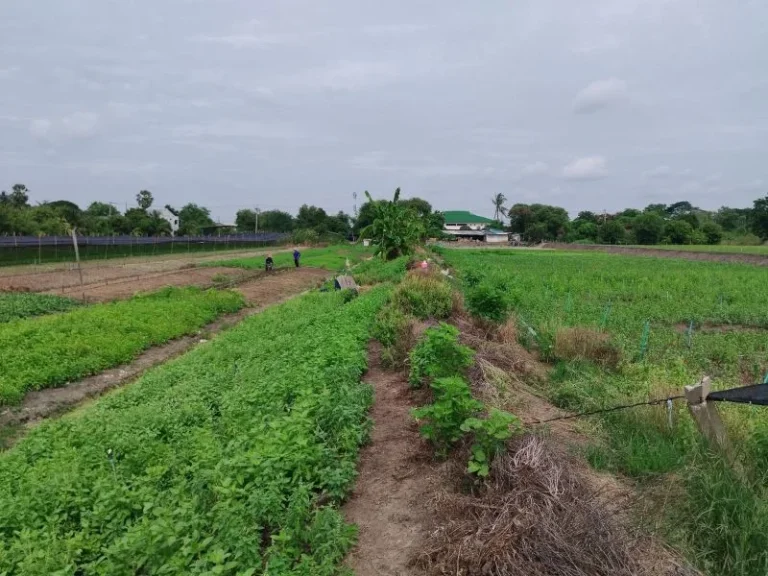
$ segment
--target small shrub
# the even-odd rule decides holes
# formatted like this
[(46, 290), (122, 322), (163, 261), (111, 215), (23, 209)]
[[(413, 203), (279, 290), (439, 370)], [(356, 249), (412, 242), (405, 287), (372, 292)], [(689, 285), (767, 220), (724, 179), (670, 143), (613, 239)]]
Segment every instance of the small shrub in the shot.
[(469, 312), (474, 316), (500, 323), (505, 321), (508, 316), (510, 308), (510, 303), (502, 286), (496, 285), (486, 281), (468, 289), (466, 296), (466, 306)]
[(412, 410), (412, 414), (415, 419), (424, 422), (420, 428), (421, 435), (434, 444), (438, 455), (444, 456), (452, 445), (462, 437), (462, 426), (465, 421), (478, 413), (484, 407), (481, 403), (473, 398), (467, 382), (461, 377), (456, 376), (445, 378), (439, 378), (434, 381), (431, 386), (434, 392), (435, 400), (432, 404)]
[(452, 297), (452, 290), (449, 284), (438, 275), (418, 273), (411, 273), (405, 279), (396, 289), (393, 295), (393, 301), (402, 311), (422, 319), (434, 318), (441, 319), (448, 318), (451, 314), (453, 302)]
[(342, 290), (341, 293), (344, 303), (348, 303), (357, 298), (358, 294), (357, 290), (348, 288)]
[(484, 478), (489, 475), (490, 465), (494, 457), (504, 448), (506, 440), (510, 438), (513, 434), (521, 429), (520, 421), (515, 415), (492, 407), (487, 419), (469, 418), (461, 425), (461, 431), (474, 433), (474, 442), (471, 448), (471, 453), (468, 468), (469, 472)]
[(217, 284), (224, 284), (230, 282), (231, 278), (229, 275), (222, 273), (216, 273), (211, 279), (212, 283)]
[(399, 369), (403, 368), (414, 343), (413, 326), (413, 319), (391, 304), (383, 307), (377, 316), (371, 335), (383, 345), (381, 360), (382, 366), (387, 369)]
[(555, 336), (552, 354), (556, 359), (572, 361), (591, 361), (607, 369), (616, 369), (621, 361), (621, 350), (611, 342), (608, 334), (587, 328), (579, 327), (559, 329)]
[(457, 375), (460, 374), (472, 365), (474, 352), (471, 348), (461, 345), (458, 340), (459, 331), (454, 327), (444, 323), (438, 327), (428, 329), (419, 343), (415, 346), (410, 355), (410, 366), (409, 383), (416, 388), (421, 387), (425, 380)]

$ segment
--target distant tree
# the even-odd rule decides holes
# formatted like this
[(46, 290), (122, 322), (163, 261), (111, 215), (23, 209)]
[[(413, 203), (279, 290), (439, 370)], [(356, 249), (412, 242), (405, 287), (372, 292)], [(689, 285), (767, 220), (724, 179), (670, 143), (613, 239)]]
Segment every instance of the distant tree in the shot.
[(507, 210), (505, 206), (507, 199), (503, 193), (498, 193), (492, 198), (492, 202), (494, 207), (494, 220), (500, 221), (500, 217), (506, 216)]
[(534, 222), (527, 227), (525, 234), (526, 239), (530, 242), (539, 243), (544, 241), (548, 239), (548, 228), (544, 222)]
[(11, 195), (8, 195), (8, 203), (15, 208), (21, 208), (28, 207), (29, 191), (24, 184), (13, 184)]
[(658, 212), (650, 211), (642, 214), (633, 220), (632, 227), (636, 242), (643, 245), (652, 245), (660, 243), (663, 237), (665, 222)]
[(57, 215), (64, 220), (71, 226), (75, 227), (80, 226), (83, 218), (83, 212), (76, 203), (64, 200), (60, 200), (58, 201), (49, 202), (44, 205), (54, 210)]
[(702, 225), (701, 230), (706, 240), (706, 243), (712, 245), (716, 245), (720, 243), (723, 237), (723, 230), (721, 226), (714, 222), (707, 222)]
[(681, 201), (673, 203), (666, 208), (666, 212), (670, 217), (674, 218), (678, 218), (681, 216), (692, 213), (695, 209), (690, 202), (686, 201)]
[(666, 218), (667, 214), (667, 204), (649, 204), (642, 212), (649, 213), (655, 213), (665, 218)]
[(689, 212), (687, 213), (682, 213), (674, 217), (674, 219), (684, 221), (690, 224), (693, 229), (698, 229), (701, 223), (698, 213), (694, 212)]
[(765, 198), (761, 198), (754, 201), (754, 205), (751, 216), (751, 227), (754, 234), (755, 234), (764, 240), (768, 240), (768, 194)]
[(119, 212), (117, 208), (111, 204), (96, 201), (90, 204), (86, 210), (86, 214), (90, 216), (97, 217), (110, 217), (119, 214)]
[[(359, 236), (361, 231), (372, 224), (376, 213), (376, 208), (373, 202), (367, 201), (360, 206), (357, 217), (355, 221), (353, 229), (356, 236)], [(365, 191), (365, 195), (368, 196), (368, 191)], [(380, 200), (380, 202), (384, 202), (386, 200)]]
[(596, 224), (598, 223), (598, 216), (594, 213), (590, 211), (582, 211), (578, 213), (576, 220), (583, 222), (590, 222)]
[(626, 230), (623, 224), (617, 219), (611, 219), (603, 223), (599, 228), (599, 239), (602, 243), (609, 244), (621, 244), (626, 242)]
[(673, 220), (666, 223), (664, 231), (664, 237), (665, 241), (671, 244), (688, 244), (692, 243), (693, 228), (686, 220)]
[(179, 225), (178, 234), (183, 236), (194, 235), (198, 235), (204, 227), (213, 225), (214, 222), (210, 215), (210, 210), (193, 203), (189, 203), (182, 207), (178, 213)]
[(296, 219), (296, 228), (301, 229), (318, 229), (326, 227), (328, 216), (324, 209), (319, 207), (303, 204), (299, 210)]
[[(568, 232), (569, 218), (567, 211), (560, 207), (538, 204), (527, 205), (523, 204), (515, 204), (508, 212), (510, 223), (510, 230), (514, 233), (521, 233), (527, 240), (536, 241), (544, 233), (544, 239), (553, 240), (561, 238)], [(542, 232), (542, 227), (538, 225), (543, 225), (547, 232)]]
[(235, 224), (239, 232), (250, 233), (254, 232), (256, 225), (256, 216), (254, 210), (246, 209), (241, 209), (236, 214)]
[(743, 209), (731, 208), (723, 206), (713, 215), (713, 221), (721, 226), (724, 231), (742, 234), (746, 234), (749, 228), (749, 224), (752, 214), (752, 209)]
[(146, 190), (142, 190), (136, 195), (136, 199), (138, 207), (146, 212), (151, 207), (154, 199), (152, 193)]
[(259, 216), (259, 229), (265, 231), (271, 232), (286, 233), (291, 232), (294, 227), (294, 219), (292, 215), (287, 212), (276, 210), (262, 212)]

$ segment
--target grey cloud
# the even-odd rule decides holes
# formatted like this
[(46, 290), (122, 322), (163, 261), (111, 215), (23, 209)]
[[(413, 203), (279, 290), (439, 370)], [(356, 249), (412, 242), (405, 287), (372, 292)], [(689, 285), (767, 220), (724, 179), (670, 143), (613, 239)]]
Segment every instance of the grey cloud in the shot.
[(547, 173), (549, 169), (548, 164), (542, 161), (537, 161), (524, 166), (521, 174), (528, 176), (542, 175)]
[(221, 0), (179, 0), (119, 2), (76, 0), (77, 19), (70, 2), (49, 3), (42, 12), (37, 2), (0, 2), (0, 29), (5, 49), (0, 52), (0, 187), (20, 180), (44, 196), (55, 194), (86, 205), (110, 189), (116, 201), (131, 201), (138, 188), (149, 188), (161, 204), (192, 201), (211, 206), (217, 219), (231, 220), (237, 207), (269, 204), (293, 211), (304, 202), (323, 203), (328, 210), (351, 210), (351, 192), (368, 189), (384, 196), (400, 185), (406, 195), (421, 195), (440, 208), (489, 212), (488, 196), (501, 190), (513, 201), (557, 203), (571, 210), (610, 210), (685, 199), (706, 208), (750, 205), (768, 182), (768, 87), (761, 74), (768, 66), (762, 23), (768, 21), (768, 3), (746, 2), (737, 10), (717, 0), (523, 0), (519, 2), (470, 4), (449, 0), (437, 10), (434, 3), (393, 0), (385, 3)]
[(573, 106), (574, 111), (578, 113), (590, 113), (595, 112), (610, 105), (623, 98), (626, 94), (626, 85), (624, 81), (616, 78), (592, 82), (578, 93), (574, 101)]
[(603, 178), (607, 175), (606, 164), (605, 158), (601, 156), (590, 156), (576, 159), (566, 165), (563, 169), (563, 177), (567, 180), (579, 181), (592, 180), (597, 180)]

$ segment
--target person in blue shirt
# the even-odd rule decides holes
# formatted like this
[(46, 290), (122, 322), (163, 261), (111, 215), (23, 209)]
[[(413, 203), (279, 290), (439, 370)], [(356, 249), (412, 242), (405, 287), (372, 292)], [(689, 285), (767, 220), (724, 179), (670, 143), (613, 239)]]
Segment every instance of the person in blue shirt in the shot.
[(300, 252), (296, 248), (293, 253), (294, 262), (297, 269), (300, 265)]

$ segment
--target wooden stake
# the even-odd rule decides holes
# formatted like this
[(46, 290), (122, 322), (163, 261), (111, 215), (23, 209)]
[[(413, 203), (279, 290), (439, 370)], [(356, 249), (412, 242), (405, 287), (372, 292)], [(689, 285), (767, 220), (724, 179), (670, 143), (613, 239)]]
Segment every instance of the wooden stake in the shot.
[(83, 290), (82, 297), (85, 301), (83, 274), (80, 263), (79, 249), (76, 234), (76, 229), (74, 226), (71, 230), (71, 234), (75, 253), (76, 260), (76, 264), (79, 274), (80, 285)]
[(705, 377), (698, 383), (691, 386), (685, 386), (685, 394), (689, 410), (699, 430), (710, 446), (718, 450), (734, 468), (739, 475), (743, 476), (744, 472), (742, 467), (735, 457), (733, 449), (728, 439), (725, 427), (715, 404), (706, 401), (711, 389), (711, 381), (709, 377)]

